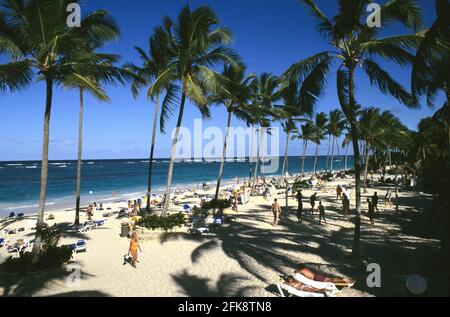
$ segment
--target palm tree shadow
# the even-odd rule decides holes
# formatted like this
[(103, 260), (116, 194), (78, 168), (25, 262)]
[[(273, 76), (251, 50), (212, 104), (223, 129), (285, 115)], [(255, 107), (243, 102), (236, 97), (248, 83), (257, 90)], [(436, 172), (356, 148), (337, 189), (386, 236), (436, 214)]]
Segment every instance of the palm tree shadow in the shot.
[(211, 287), (209, 284), (209, 279), (190, 274), (185, 270), (180, 274), (176, 275), (172, 275), (173, 280), (177, 283), (185, 295), (191, 297), (248, 297), (252, 290), (257, 289), (256, 286), (241, 285), (249, 279), (235, 274), (222, 274), (215, 286)]

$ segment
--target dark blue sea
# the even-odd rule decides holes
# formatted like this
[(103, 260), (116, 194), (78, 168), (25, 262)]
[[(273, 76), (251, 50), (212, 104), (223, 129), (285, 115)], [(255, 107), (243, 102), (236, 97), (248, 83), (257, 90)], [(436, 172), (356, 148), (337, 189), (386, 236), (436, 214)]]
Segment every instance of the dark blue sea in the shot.
[[(109, 202), (126, 200), (142, 195), (146, 192), (148, 160), (142, 159), (132, 160), (88, 160), (83, 162), (82, 169), (82, 205), (95, 201)], [(20, 213), (36, 213), (40, 188), (40, 161), (24, 161), (22, 162), (0, 162), (0, 217), (4, 217), (11, 212)], [(76, 161), (50, 161), (46, 207), (46, 211), (74, 208), (75, 203), (76, 173)], [(203, 182), (215, 183), (220, 164), (220, 162), (206, 162), (202, 160), (193, 160), (189, 162), (180, 162), (175, 164), (173, 184), (175, 188), (195, 187)], [(234, 182), (238, 176), (241, 181), (249, 177), (249, 171), (250, 163), (245, 159), (226, 163), (223, 178), (223, 184)], [(168, 159), (159, 159), (154, 162), (153, 185), (153, 192), (161, 192), (165, 189), (168, 164)], [(294, 174), (300, 173), (301, 159), (297, 157), (289, 157), (289, 173)], [(305, 173), (313, 170), (314, 157), (307, 157), (305, 164)], [(334, 166), (335, 170), (344, 168), (344, 157), (335, 157)], [(326, 163), (326, 157), (319, 157), (318, 164), (319, 171), (325, 169)], [(279, 158), (279, 168), (276, 173), (266, 173), (270, 175), (276, 175), (281, 173), (283, 158)], [(348, 157), (348, 167), (353, 165), (353, 157)]]

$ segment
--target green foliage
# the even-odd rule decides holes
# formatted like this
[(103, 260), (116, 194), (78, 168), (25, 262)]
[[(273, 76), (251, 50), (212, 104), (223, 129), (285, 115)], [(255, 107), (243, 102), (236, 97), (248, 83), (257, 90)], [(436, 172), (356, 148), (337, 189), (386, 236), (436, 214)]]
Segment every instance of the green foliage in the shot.
[(231, 201), (227, 199), (218, 200), (216, 205), (216, 201), (217, 200), (213, 199), (210, 201), (205, 203), (202, 207), (203, 210), (207, 210), (215, 208), (214, 207), (218, 209), (222, 209), (231, 208)]
[(296, 181), (293, 185), (293, 191), (294, 193), (298, 191), (300, 189), (306, 189), (311, 188), (311, 185), (305, 180), (296, 180)]
[(176, 227), (180, 227), (184, 225), (185, 220), (185, 216), (182, 212), (177, 214), (174, 214), (162, 217), (156, 215), (152, 215), (144, 217), (136, 223), (136, 225), (150, 229), (154, 230), (159, 229), (166, 231), (172, 230)]

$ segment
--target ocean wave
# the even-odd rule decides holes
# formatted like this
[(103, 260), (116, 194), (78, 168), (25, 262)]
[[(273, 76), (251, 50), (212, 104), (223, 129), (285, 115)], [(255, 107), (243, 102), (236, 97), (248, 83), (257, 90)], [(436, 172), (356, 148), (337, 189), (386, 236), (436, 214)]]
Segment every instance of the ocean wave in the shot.
[[(26, 205), (18, 206), (8, 207), (4, 209), (8, 211), (19, 210), (21, 209), (36, 208), (40, 206), (37, 204), (33, 205)], [(45, 206), (50, 206), (55, 205), (55, 203), (46, 203)]]
[(70, 163), (49, 163), (49, 165), (58, 166), (66, 166), (72, 164)]
[[(139, 161), (142, 163), (149, 163), (149, 160), (145, 160), (147, 161)], [(152, 161), (155, 162), (155, 160)]]
[(11, 167), (16, 167), (23, 166), (23, 164), (6, 164), (6, 166)]
[(130, 162), (132, 161), (129, 162), (125, 162), (125, 164), (135, 164), (135, 162)]
[(25, 166), (26, 169), (36, 169), (39, 167), (35, 165), (32, 166)]

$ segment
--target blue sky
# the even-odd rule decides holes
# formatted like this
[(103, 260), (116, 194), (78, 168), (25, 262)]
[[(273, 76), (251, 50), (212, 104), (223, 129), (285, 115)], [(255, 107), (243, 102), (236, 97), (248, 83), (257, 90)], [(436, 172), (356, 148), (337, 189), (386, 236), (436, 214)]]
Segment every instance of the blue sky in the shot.
[[(326, 44), (314, 30), (313, 20), (305, 6), (296, 0), (198, 0), (189, 2), (192, 8), (202, 5), (212, 6), (224, 25), (234, 32), (233, 48), (241, 55), (249, 70), (256, 73), (266, 71), (279, 75), (293, 63), (327, 48)], [(144, 158), (148, 156), (154, 105), (148, 101), (143, 94), (134, 100), (128, 87), (108, 87), (107, 91), (113, 102), (105, 104), (98, 102), (87, 95), (85, 102), (84, 131), (84, 155), (85, 159)], [(43, 115), (45, 98), (45, 88), (43, 83), (37, 83), (20, 93), (3, 93), (0, 97), (0, 160), (39, 160), (41, 156)], [(158, 25), (165, 14), (175, 18), (183, 5), (188, 2), (184, 0), (156, 1), (133, 0), (123, 1), (82, 0), (82, 9), (86, 12), (101, 8), (109, 10), (122, 29), (122, 36), (120, 40), (105, 47), (105, 51), (122, 55), (122, 62), (140, 63), (133, 47), (137, 45), (145, 48), (153, 28)], [(50, 160), (76, 159), (78, 114), (78, 98), (77, 93), (58, 88), (55, 93), (51, 125)], [(419, 110), (409, 110), (392, 98), (383, 96), (376, 88), (370, 86), (367, 78), (359, 73), (357, 80), (357, 99), (363, 106), (374, 106), (393, 111), (410, 129), (415, 129), (420, 119), (432, 114), (433, 110), (423, 107)], [(330, 77), (326, 94), (322, 98), (316, 110), (327, 112), (339, 106), (335, 91), (334, 77)], [(408, 88), (410, 70), (382, 62), (383, 67)], [(212, 119), (203, 123), (204, 127), (213, 126), (224, 127), (226, 114), (223, 108), (214, 106)], [(170, 134), (164, 135), (158, 134), (156, 157), (169, 157)], [(419, 0), (420, 5), (424, 10), (425, 26), (430, 26), (435, 17), (433, 1)], [(197, 109), (188, 103), (183, 123), (188, 128), (192, 128), (194, 119), (201, 117)], [(335, 12), (335, 1), (316, 0), (320, 7), (330, 16)], [(300, 155), (300, 141), (293, 141), (289, 147), (289, 155)], [(399, 24), (382, 31), (387, 34), (406, 32)], [(280, 153), (284, 153), (284, 136), (281, 134)], [(176, 120), (175, 116), (169, 123), (167, 131), (171, 131)], [(245, 125), (233, 119), (233, 126)], [(321, 147), (321, 154), (326, 153), (326, 144)], [(313, 146), (307, 152), (313, 154)]]

